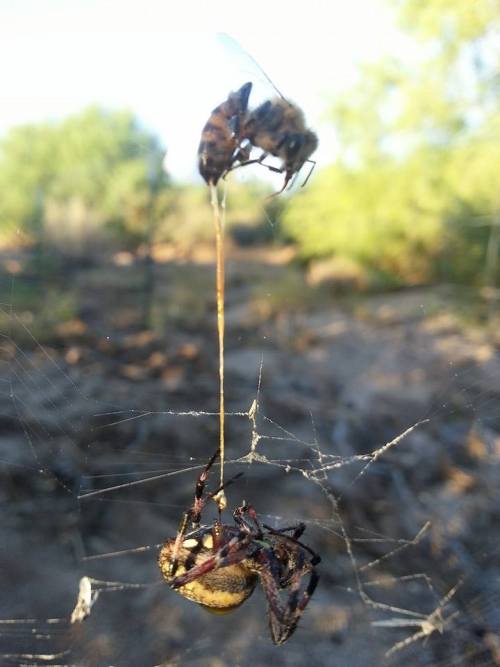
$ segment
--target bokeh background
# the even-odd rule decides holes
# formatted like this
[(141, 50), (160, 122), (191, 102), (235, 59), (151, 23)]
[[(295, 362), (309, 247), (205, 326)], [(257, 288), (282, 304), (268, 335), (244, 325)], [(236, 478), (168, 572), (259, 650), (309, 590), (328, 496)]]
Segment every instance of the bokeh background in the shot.
[[(356, 1), (341, 9), (310, 2), (310, 30), (281, 3), (252, 9), (259, 30), (240, 32), (241, 16), (227, 38), (208, 32), (168, 32), (168, 9), (152, 2), (141, 13), (135, 3), (0, 3), (3, 80), (0, 95), (0, 322), (2, 362), (0, 404), (1, 539), (0, 660), (5, 665), (151, 666), (156, 665), (383, 665), (500, 665), (499, 471), (500, 467), (500, 261), (500, 5), (494, 0)], [(299, 103), (320, 138), (316, 167), (306, 187), (269, 199), (283, 178), (259, 167), (242, 169), (227, 183), (227, 372), (226, 385), (228, 474), (245, 474), (228, 492), (233, 507), (245, 497), (272, 526), (305, 521), (307, 542), (323, 556), (320, 584), (295, 636), (281, 648), (271, 645), (260, 590), (234, 614), (212, 617), (163, 585), (156, 564), (157, 545), (175, 533), (182, 511), (191, 503), (196, 475), (218, 444), (218, 376), (213, 225), (207, 189), (195, 171), (200, 131), (212, 108), (246, 80), (254, 81), (251, 105), (274, 94), (253, 58), (266, 70), (283, 93)], [(85, 623), (69, 624), (81, 576), (90, 576), (101, 593)], [(429, 625), (434, 631), (387, 657), (388, 650)], [(247, 412), (257, 399), (257, 453), (251, 462), (252, 423)], [(214, 23), (213, 11), (193, 9), (193, 21)], [(419, 421), (416, 429), (382, 453), (371, 456)], [(458, 583), (456, 592), (439, 614), (428, 617)]]

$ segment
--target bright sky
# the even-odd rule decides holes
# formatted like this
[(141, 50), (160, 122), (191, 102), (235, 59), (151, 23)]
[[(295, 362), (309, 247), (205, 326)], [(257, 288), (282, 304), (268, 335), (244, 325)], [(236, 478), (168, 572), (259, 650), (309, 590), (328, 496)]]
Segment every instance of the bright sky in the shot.
[[(144, 124), (158, 133), (168, 150), (166, 167), (177, 181), (193, 177), (196, 167), (196, 152), (201, 130), (213, 107), (244, 82), (260, 76), (253, 65), (241, 53), (224, 48), (215, 36), (215, 30), (224, 30), (237, 40), (259, 63), (285, 95), (304, 109), (309, 124), (319, 132), (321, 146), (315, 157), (321, 164), (332, 160), (334, 148), (333, 129), (321, 120), (329, 97), (353, 82), (358, 63), (375, 60), (385, 53), (397, 54), (403, 44), (385, 0), (350, 0), (344, 3), (333, 0), (264, 0), (230, 1), (156, 0), (0, 0), (0, 136), (16, 124), (60, 118), (95, 102), (110, 108), (128, 108), (135, 112)], [(254, 91), (250, 102), (259, 102), (258, 91)], [(176, 31), (186, 26), (204, 31)]]

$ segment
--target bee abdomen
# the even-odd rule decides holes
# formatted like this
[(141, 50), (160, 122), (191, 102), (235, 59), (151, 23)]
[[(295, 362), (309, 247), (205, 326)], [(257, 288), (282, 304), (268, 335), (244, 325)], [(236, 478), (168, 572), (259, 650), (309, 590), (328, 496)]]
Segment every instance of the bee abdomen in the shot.
[(208, 184), (216, 184), (221, 176), (231, 167), (234, 161), (240, 139), (241, 120), (246, 111), (252, 84), (248, 82), (235, 92), (230, 93), (227, 100), (215, 108), (203, 129), (201, 140), (198, 151), (200, 173)]

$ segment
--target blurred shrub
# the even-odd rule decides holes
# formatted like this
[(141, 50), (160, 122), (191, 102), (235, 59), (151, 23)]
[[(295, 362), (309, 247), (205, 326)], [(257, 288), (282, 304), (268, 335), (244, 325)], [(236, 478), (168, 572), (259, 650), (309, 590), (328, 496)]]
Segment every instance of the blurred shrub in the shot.
[(500, 4), (488, 1), (448, 0), (396, 0), (400, 21), (415, 43), (405, 59), (388, 59), (362, 68), (358, 84), (334, 102), (329, 115), (337, 131), (338, 151), (336, 162), (316, 177), (305, 191), (291, 199), (283, 218), (283, 232), (298, 244), (303, 260), (334, 256), (347, 258), (388, 284), (415, 284), (436, 280), (457, 281), (472, 284), (500, 281), (500, 189), (497, 178), (500, 161), (500, 88), (498, 83)]
[(325, 170), (309, 190), (292, 201), (284, 216), (283, 229), (299, 244), (302, 256), (307, 259), (335, 255), (352, 259), (355, 263), (387, 277), (387, 282), (422, 282), (432, 278), (432, 267), (441, 250), (443, 239), (443, 225), (447, 191), (442, 178), (437, 177), (442, 160), (440, 155), (430, 155), (425, 164), (416, 157), (403, 166), (388, 161), (371, 167), (369, 171), (334, 166)]
[(213, 238), (212, 214), (207, 187), (181, 186), (173, 189), (170, 193), (168, 210), (166, 214), (161, 220), (157, 229), (156, 240), (172, 243), (184, 250), (189, 250), (192, 245), (202, 242), (207, 242)]
[[(209, 192), (206, 186), (180, 186), (169, 190), (167, 212), (159, 223), (155, 240), (169, 242), (177, 246), (180, 252), (188, 252), (195, 246), (201, 243), (213, 243), (214, 236), (212, 211)], [(280, 201), (272, 200), (266, 201), (269, 190), (256, 183), (227, 182), (227, 222), (228, 234), (238, 243), (246, 244), (250, 243), (267, 242), (278, 236), (278, 215), (283, 205)]]
[(6, 294), (14, 305), (14, 312), (0, 307), (0, 331), (8, 332), (8, 337), (23, 345), (35, 345), (55, 342), (68, 323), (78, 322), (79, 302), (78, 295), (74, 289), (61, 290), (59, 285), (42, 285), (34, 281), (17, 278), (14, 293)]
[(182, 329), (199, 333), (206, 327), (213, 327), (215, 305), (214, 304), (214, 277), (211, 268), (189, 263), (185, 265), (178, 265), (168, 274), (168, 278), (163, 286), (162, 298), (155, 299), (152, 315), (152, 328), (159, 333)]
[(287, 315), (296, 315), (315, 308), (321, 300), (322, 295), (319, 290), (313, 288), (307, 284), (304, 273), (292, 266), (276, 275), (267, 275), (263, 273), (260, 280), (255, 282), (252, 286), (249, 302), (249, 308), (256, 320), (261, 323)]
[(117, 238), (132, 244), (143, 238), (157, 197), (167, 186), (167, 179), (162, 169), (164, 152), (155, 136), (140, 127), (128, 111), (109, 112), (93, 107), (61, 122), (16, 127), (0, 142), (0, 241), (7, 242), (20, 233), (35, 244), (44, 244), (74, 255), (83, 255), (100, 250)]

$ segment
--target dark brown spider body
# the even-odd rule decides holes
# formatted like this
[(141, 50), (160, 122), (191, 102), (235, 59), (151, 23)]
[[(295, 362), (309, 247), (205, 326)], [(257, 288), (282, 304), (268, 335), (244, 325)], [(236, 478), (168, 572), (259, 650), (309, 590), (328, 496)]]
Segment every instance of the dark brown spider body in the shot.
[[(203, 491), (209, 470), (217, 455), (215, 453), (197, 480), (194, 506), (184, 514), (176, 537), (167, 541), (161, 549), (159, 556), (159, 567), (167, 583), (181, 595), (216, 613), (226, 613), (240, 606), (251, 594), (259, 580), (267, 597), (270, 629), (273, 642), (280, 645), (291, 636), (317, 585), (318, 576), (314, 568), (321, 560), (311, 549), (298, 540), (306, 528), (304, 524), (280, 529), (261, 526), (252, 506), (244, 504), (233, 512), (235, 525), (222, 524), (218, 519), (212, 525), (200, 527), (201, 511), (206, 501), (214, 496), (220, 489), (204, 497)], [(186, 532), (190, 522), (193, 530)]]

